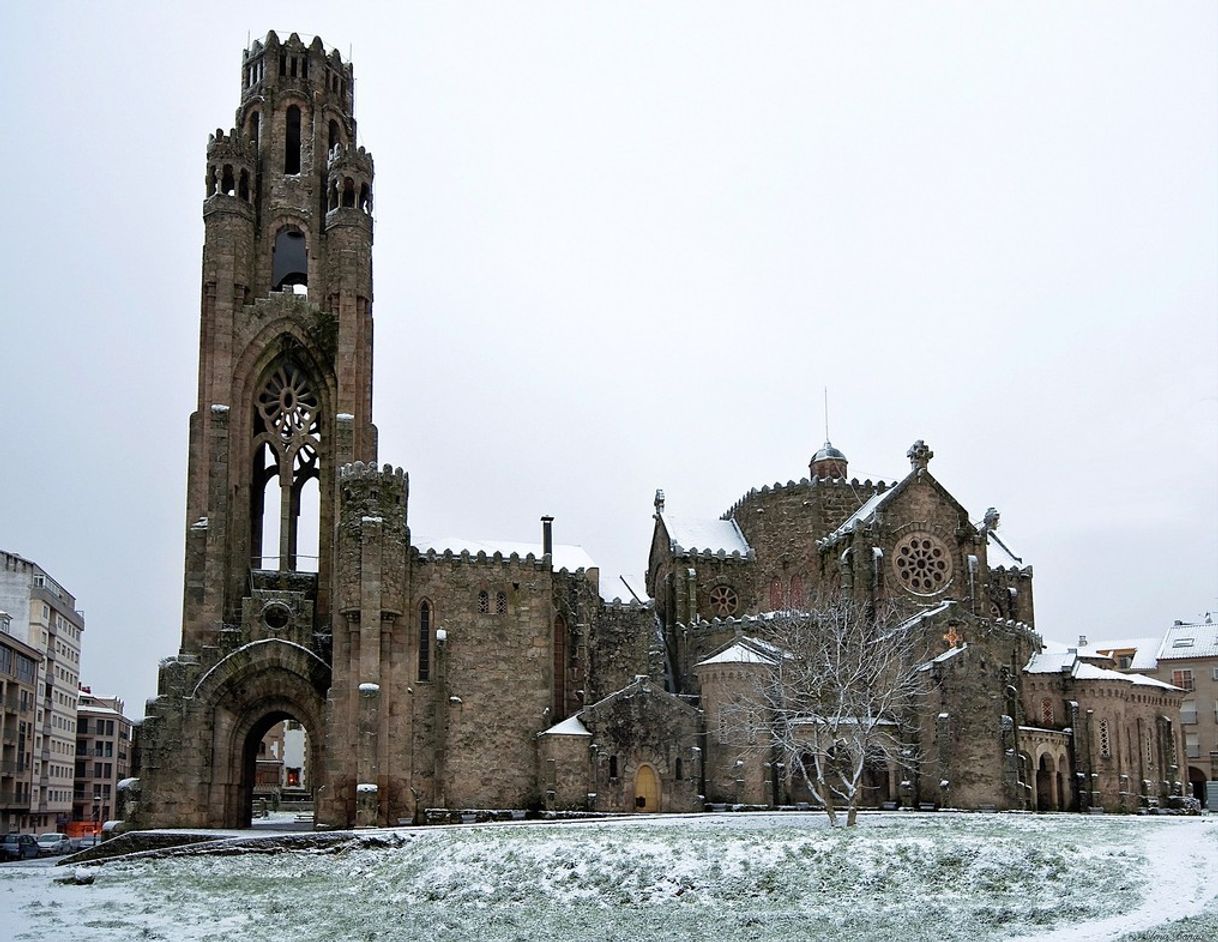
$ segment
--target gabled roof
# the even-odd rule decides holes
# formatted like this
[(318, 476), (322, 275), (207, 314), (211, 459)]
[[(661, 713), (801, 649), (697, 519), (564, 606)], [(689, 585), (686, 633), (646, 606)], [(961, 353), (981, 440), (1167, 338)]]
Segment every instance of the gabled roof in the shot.
[(1157, 655), (1162, 639), (1158, 637), (1122, 639), (1108, 639), (1090, 642), (1085, 650), (1093, 651), (1110, 657), (1113, 652), (1133, 652), (1130, 668), (1135, 671), (1155, 670), (1157, 666)]
[(673, 554), (722, 553), (729, 555), (747, 556), (751, 554), (751, 549), (741, 530), (733, 519), (675, 517), (669, 513), (663, 512), (657, 515), (664, 527), (669, 539), (669, 549)]
[(1211, 657), (1218, 657), (1218, 624), (1206, 623), (1182, 624), (1175, 624), (1168, 629), (1157, 652), (1157, 660), (1181, 660)]
[(543, 731), (540, 735), (567, 735), (586, 736), (590, 737), (592, 735), (587, 729), (579, 718), (580, 714), (578, 713)]
[[(522, 559), (531, 554), (537, 559), (542, 559), (542, 544), (505, 541), (482, 541), (449, 537), (440, 539), (418, 538), (415, 542), (416, 547), (423, 553), (433, 552), (442, 555), (447, 549), (455, 554), (466, 552), (475, 557), (479, 552), (491, 557), (497, 552), (507, 558), (514, 553)], [(580, 545), (554, 544), (551, 560), (552, 569), (573, 571), (596, 568), (596, 564)]]
[(695, 667), (720, 664), (750, 664), (775, 665), (786, 653), (778, 646), (760, 639), (745, 636), (741, 636), (717, 653), (699, 662)]
[(830, 543), (835, 542), (839, 539), (855, 529), (872, 521), (876, 513), (884, 507), (898, 491), (899, 484), (871, 497), (842, 523), (826, 537), (826, 541)]

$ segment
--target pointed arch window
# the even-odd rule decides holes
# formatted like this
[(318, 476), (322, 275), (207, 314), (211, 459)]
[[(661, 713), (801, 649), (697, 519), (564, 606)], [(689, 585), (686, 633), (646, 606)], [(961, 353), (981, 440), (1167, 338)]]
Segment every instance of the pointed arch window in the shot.
[(430, 681), (432, 626), (433, 614), (429, 601), (423, 601), (420, 606), (418, 648), (418, 680), (423, 682)]
[(790, 579), (789, 604), (792, 609), (803, 609), (805, 602), (804, 586), (801, 576), (795, 575)]
[[(294, 359), (286, 357), (268, 371), (254, 404), (253, 414), (254, 447), (251, 487), (251, 564), (259, 568), (287, 571), (315, 570), (316, 551), (305, 559), (300, 555), (299, 548), (302, 496), (308, 484), (320, 478), (319, 455), (321, 445), (319, 397), (307, 373)], [(274, 547), (265, 537), (275, 534)], [(320, 514), (320, 506), (311, 506), (309, 510)], [(314, 533), (317, 527), (310, 525), (307, 530)]]
[(490, 614), (490, 596), (488, 590), (481, 590), (478, 592), (477, 605), (479, 614)]
[(302, 138), (301, 127), (301, 108), (296, 105), (291, 105), (287, 108), (285, 120), (284, 174), (289, 175), (295, 175), (301, 172), (301, 142)]
[(771, 582), (769, 592), (769, 597), (770, 609), (775, 612), (783, 609), (783, 593), (782, 584), (778, 577), (774, 577)]

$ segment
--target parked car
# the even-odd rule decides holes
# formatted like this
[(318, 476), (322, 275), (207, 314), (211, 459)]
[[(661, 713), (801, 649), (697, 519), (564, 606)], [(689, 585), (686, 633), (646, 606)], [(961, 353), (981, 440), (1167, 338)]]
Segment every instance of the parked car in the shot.
[(0, 860), (15, 860), (35, 858), (39, 856), (39, 847), (34, 837), (30, 835), (13, 832), (5, 835), (0, 846)]
[(38, 836), (37, 843), (39, 854), (45, 856), (53, 856), (66, 854), (71, 851), (71, 843), (66, 834), (55, 832), (49, 832)]

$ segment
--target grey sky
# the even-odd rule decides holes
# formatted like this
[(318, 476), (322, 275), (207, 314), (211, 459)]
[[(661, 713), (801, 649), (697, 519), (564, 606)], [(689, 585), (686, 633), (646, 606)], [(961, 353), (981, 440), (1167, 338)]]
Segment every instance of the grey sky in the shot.
[(360, 139), (376, 156), (376, 412), (382, 459), (409, 470), (414, 533), (537, 540), (541, 513), (555, 514), (556, 540), (582, 544), (607, 573), (643, 571), (656, 486), (675, 513), (717, 516), (749, 487), (801, 477), (822, 437), (821, 387), (830, 387), (832, 436), (860, 478), (902, 476), (909, 442), (923, 437), (937, 453), (930, 469), (976, 516), (997, 505), (1006, 541), (1036, 567), (1037, 625), (1047, 638), (1143, 635), (1218, 607), (1218, 7), (1208, 3), (855, 4), (703, 3), (265, 4), (7, 4), (1, 13), (4, 88), (3, 367), (0, 419), (0, 546), (35, 559), (77, 596), (87, 616), (82, 675), (98, 691), (125, 697), (134, 716), (154, 691), (156, 663), (179, 645), (187, 418), (195, 405), (203, 156), (208, 132), (232, 123), (246, 33), (314, 34), (354, 56)]

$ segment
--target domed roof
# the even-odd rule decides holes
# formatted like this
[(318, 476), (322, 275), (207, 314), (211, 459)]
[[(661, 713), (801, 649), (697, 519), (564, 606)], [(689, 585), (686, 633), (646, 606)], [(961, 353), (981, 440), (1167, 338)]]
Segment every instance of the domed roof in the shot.
[(844, 454), (827, 440), (824, 444), (815, 454), (812, 459), (813, 463), (825, 460), (839, 460), (843, 461), (847, 460)]

